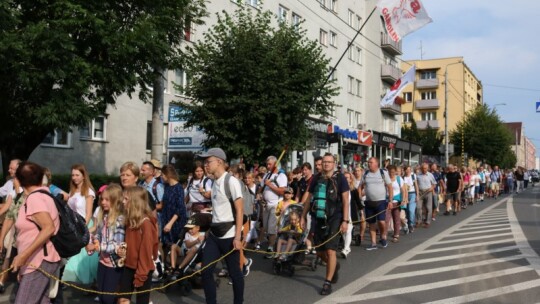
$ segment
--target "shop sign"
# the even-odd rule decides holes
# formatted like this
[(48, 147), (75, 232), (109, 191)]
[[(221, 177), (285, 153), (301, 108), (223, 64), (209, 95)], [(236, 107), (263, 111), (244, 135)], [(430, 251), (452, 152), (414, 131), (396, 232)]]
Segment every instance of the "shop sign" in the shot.
[(328, 133), (336, 133), (342, 135), (343, 141), (367, 146), (371, 146), (372, 144), (373, 137), (371, 132), (358, 130), (343, 129), (336, 125), (329, 125), (328, 128)]
[(379, 138), (379, 145), (389, 147), (390, 149), (394, 149), (398, 140), (399, 139), (395, 136), (390, 135), (382, 133), (381, 134)]

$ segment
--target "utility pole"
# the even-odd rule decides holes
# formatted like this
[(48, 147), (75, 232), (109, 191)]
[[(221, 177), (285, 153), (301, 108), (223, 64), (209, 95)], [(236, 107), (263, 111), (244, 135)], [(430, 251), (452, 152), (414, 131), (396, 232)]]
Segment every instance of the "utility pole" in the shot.
[(154, 69), (153, 95), (152, 104), (152, 127), (151, 132), (152, 136), (151, 141), (151, 159), (156, 159), (162, 162), (163, 160), (163, 118), (164, 96), (164, 79), (163, 75), (167, 72), (164, 68), (156, 67)]

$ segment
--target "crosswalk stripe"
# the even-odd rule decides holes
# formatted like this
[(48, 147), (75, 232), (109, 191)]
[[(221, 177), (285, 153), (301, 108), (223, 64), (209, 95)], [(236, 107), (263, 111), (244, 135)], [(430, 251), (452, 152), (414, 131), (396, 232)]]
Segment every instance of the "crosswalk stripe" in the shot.
[(371, 281), (382, 281), (412, 277), (423, 275), (433, 274), (445, 272), (449, 271), (460, 270), (468, 268), (481, 266), (488, 265), (493, 265), (501, 263), (504, 263), (525, 258), (527, 258), (521, 254), (513, 256), (500, 258), (485, 259), (487, 260), (465, 263), (461, 263), (456, 265), (427, 269), (414, 271), (410, 271), (405, 273), (392, 274), (388, 274), (378, 277), (370, 278)]
[[(472, 248), (482, 246), (494, 245), (497, 244), (504, 243), (508, 242), (512, 240), (512, 238), (508, 239), (498, 240), (492, 241), (480, 242), (473, 244), (460, 245), (441, 248), (431, 249), (427, 249), (419, 251), (414, 251), (417, 253), (432, 253), (441, 252), (460, 249), (468, 248)], [(436, 243), (434, 244), (430, 244), (432, 245), (436, 245)]]
[(459, 229), (452, 233), (452, 235), (457, 234), (458, 234), (463, 231), (468, 230), (485, 230), (485, 228), (500, 227), (510, 227), (510, 223), (508, 222), (509, 223), (501, 224), (487, 225), (483, 226), (471, 227), (464, 226), (459, 228)]
[(396, 266), (404, 266), (421, 264), (428, 263), (443, 261), (454, 259), (464, 258), (477, 256), (479, 255), (492, 254), (507, 251), (519, 249), (521, 247), (515, 246), (509, 246), (505, 247), (501, 247), (499, 248), (482, 250), (468, 253), (463, 253), (451, 255), (448, 255), (432, 258), (419, 259), (411, 260), (395, 263)]
[(506, 216), (500, 216), (502, 217), (485, 218), (479, 219), (474, 222), (475, 224), (480, 223), (497, 222), (504, 221), (508, 221), (508, 217)]
[(427, 284), (420, 284), (413, 286), (409, 286), (401, 288), (396, 288), (387, 290), (372, 292), (349, 296), (336, 298), (331, 299), (331, 303), (352, 303), (360, 301), (381, 298), (389, 296), (405, 294), (422, 291), (469, 283), (475, 281), (479, 281), (498, 277), (526, 272), (533, 270), (527, 266), (521, 266), (513, 268), (475, 275), (468, 276), (466, 281), (461, 278), (439, 281)]
[(461, 232), (463, 233), (453, 234), (447, 237), (459, 237), (465, 235), (472, 235), (472, 234), (497, 232), (502, 231), (511, 230), (510, 226), (507, 226), (509, 227), (505, 227), (496, 229), (491, 229), (487, 231), (481, 230), (477, 231)]
[(452, 304), (469, 303), (475, 301), (485, 300), (494, 297), (510, 293), (536, 288), (540, 286), (540, 279), (536, 279), (511, 285), (500, 287), (495, 288), (474, 293), (451, 298), (444, 299), (425, 303), (426, 304)]
[(503, 236), (512, 236), (512, 232), (505, 232), (507, 233), (502, 233), (486, 235), (473, 237), (467, 237), (456, 239), (442, 241), (438, 241), (435, 245), (444, 244), (449, 244), (462, 242), (466, 241), (477, 240), (481, 240), (483, 239), (496, 237)]
[(486, 222), (476, 222), (472, 223), (462, 226), (462, 227), (466, 229), (466, 228), (479, 227), (483, 227), (489, 225), (503, 225), (508, 224), (510, 223), (508, 219), (503, 220), (494, 221)]

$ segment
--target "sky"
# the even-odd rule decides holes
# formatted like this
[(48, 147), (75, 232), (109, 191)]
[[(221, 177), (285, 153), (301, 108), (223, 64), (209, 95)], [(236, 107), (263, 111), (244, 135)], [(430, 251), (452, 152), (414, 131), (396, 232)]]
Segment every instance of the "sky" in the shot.
[(463, 57), (465, 62), (483, 85), (484, 102), (491, 107), (495, 107), (504, 122), (523, 122), (526, 136), (532, 140), (536, 147), (538, 156), (540, 153), (540, 113), (536, 113), (536, 102), (540, 102), (540, 41), (538, 33), (540, 29), (540, 0), (515, 0), (511, 1), (493, 0), (421, 0), (433, 22), (403, 38), (403, 60), (420, 59), (422, 49), (422, 59), (452, 57)]

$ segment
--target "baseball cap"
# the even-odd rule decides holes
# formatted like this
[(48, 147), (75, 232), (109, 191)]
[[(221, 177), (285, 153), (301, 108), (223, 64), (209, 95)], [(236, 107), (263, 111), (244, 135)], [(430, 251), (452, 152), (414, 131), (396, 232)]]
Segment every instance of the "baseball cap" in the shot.
[(199, 224), (195, 217), (191, 217), (188, 221), (184, 227), (188, 228), (192, 228), (196, 226), (199, 226)]
[(286, 193), (290, 193), (290, 194), (294, 193), (293, 189), (291, 187), (287, 187), (284, 192)]
[(220, 148), (212, 148), (198, 156), (201, 158), (207, 158), (213, 156), (221, 159), (225, 161), (227, 160), (225, 152)]

